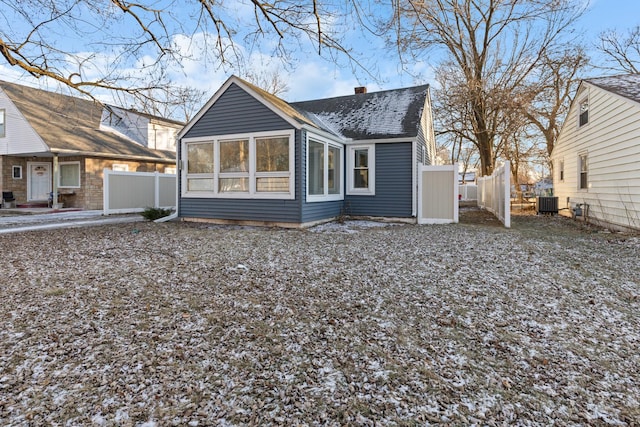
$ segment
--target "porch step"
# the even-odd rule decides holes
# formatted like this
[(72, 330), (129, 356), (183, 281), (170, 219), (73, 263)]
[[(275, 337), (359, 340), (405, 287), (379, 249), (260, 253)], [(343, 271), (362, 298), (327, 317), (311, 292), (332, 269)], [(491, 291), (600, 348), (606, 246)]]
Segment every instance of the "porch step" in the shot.
[(29, 202), (31, 203), (27, 203), (17, 204), (16, 207), (19, 208), (48, 208), (49, 206), (47, 202)]

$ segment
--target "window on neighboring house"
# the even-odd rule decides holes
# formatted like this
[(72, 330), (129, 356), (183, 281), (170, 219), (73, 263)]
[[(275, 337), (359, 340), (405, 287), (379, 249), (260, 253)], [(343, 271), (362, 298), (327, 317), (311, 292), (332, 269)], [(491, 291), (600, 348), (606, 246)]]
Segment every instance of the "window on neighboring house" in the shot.
[(5, 137), (6, 135), (6, 110), (4, 109), (0, 109), (0, 138)]
[(176, 174), (176, 167), (174, 166), (168, 166), (164, 168), (164, 173), (167, 174)]
[(363, 146), (350, 146), (348, 154), (348, 194), (359, 195), (375, 195), (375, 144)]
[(293, 132), (284, 135), (272, 132), (268, 133), (234, 136), (211, 140), (184, 140), (184, 148), (186, 167), (186, 182), (185, 195), (208, 197), (290, 198), (294, 198), (293, 179), (293, 148)]
[(314, 136), (309, 139), (307, 145), (307, 201), (311, 202), (316, 201), (339, 200), (343, 198), (342, 185), (343, 179), (341, 167), (343, 160), (343, 150), (342, 145), (334, 144), (328, 141)]
[(589, 103), (588, 99), (583, 99), (585, 100), (581, 101), (579, 107), (580, 107), (579, 112), (579, 126), (582, 126), (588, 123), (589, 119)]
[(22, 179), (22, 166), (14, 166), (16, 165), (12, 166), (12, 178), (15, 179)]
[(59, 162), (59, 179), (58, 188), (80, 188), (80, 162)]
[(116, 163), (112, 164), (112, 170), (114, 171), (127, 172), (129, 169), (128, 164), (114, 164)]
[(588, 171), (587, 154), (581, 154), (579, 157), (579, 168), (580, 172), (579, 181), (579, 189), (588, 189)]
[(558, 170), (559, 168), (559, 179), (561, 182), (564, 181), (564, 160), (560, 160), (559, 163)]

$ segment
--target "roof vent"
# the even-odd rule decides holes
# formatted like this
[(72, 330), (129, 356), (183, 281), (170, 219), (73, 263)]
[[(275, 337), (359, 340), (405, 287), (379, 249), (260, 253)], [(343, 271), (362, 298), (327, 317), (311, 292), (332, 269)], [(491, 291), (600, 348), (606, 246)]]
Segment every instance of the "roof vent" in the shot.
[(366, 94), (367, 92), (367, 88), (364, 86), (359, 86), (361, 87), (356, 87), (354, 88), (355, 94)]

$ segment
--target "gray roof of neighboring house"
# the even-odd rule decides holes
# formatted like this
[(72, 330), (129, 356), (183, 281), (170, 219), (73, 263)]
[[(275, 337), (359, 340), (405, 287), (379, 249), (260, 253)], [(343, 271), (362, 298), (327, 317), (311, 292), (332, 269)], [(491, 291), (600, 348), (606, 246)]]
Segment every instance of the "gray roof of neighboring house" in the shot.
[(585, 81), (596, 86), (608, 91), (640, 103), (640, 74), (624, 74), (626, 75), (621, 75), (588, 79), (585, 79)]
[(417, 135), (421, 117), (424, 109), (429, 86), (424, 85), (413, 87), (360, 94), (324, 99), (290, 103), (289, 105), (296, 109), (307, 119), (321, 129), (326, 130), (342, 137), (356, 140), (413, 137)]
[[(143, 158), (151, 160), (166, 161), (175, 159), (175, 152), (150, 149), (111, 132), (100, 130), (103, 105), (98, 102), (56, 93), (12, 83), (0, 81), (0, 86), (47, 145), (51, 151), (61, 151), (69, 154), (76, 152), (83, 155), (89, 155), (94, 154), (104, 156)], [(144, 115), (149, 117), (175, 125), (175, 121), (162, 119), (154, 116)]]

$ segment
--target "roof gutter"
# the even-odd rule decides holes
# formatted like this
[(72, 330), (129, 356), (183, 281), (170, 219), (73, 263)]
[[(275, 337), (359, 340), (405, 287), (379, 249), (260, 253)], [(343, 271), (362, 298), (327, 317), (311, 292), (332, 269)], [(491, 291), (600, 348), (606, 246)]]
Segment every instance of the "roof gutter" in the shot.
[(300, 129), (315, 133), (319, 135), (332, 140), (338, 142), (345, 144), (353, 140), (350, 138), (345, 138), (340, 136), (333, 133), (328, 132), (313, 126), (306, 124), (300, 125)]
[(92, 157), (109, 158), (124, 159), (146, 161), (152, 162), (175, 163), (176, 161), (175, 159), (163, 157), (164, 158), (156, 157), (151, 157), (145, 156), (133, 155), (110, 153), (98, 153), (92, 152), (63, 149), (51, 148), (50, 152), (54, 154), (72, 155)]

